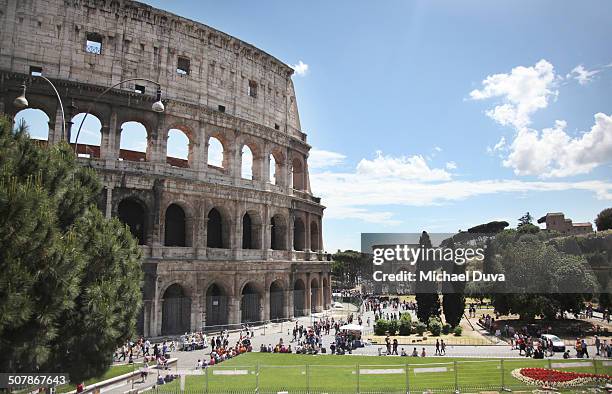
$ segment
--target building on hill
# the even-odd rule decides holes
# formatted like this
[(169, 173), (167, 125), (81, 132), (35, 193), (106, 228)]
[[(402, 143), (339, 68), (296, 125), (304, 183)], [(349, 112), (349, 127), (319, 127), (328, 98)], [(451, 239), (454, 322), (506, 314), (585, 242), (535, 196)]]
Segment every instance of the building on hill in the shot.
[(571, 219), (565, 217), (563, 213), (559, 212), (549, 213), (537, 220), (539, 224), (545, 223), (547, 231), (555, 231), (560, 233), (569, 235), (584, 234), (593, 232), (593, 225), (589, 222), (573, 223)]

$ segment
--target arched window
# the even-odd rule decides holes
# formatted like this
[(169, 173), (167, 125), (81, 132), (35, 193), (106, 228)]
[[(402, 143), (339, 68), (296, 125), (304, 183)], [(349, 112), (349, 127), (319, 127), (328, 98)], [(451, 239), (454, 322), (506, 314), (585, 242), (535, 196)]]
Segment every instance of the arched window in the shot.
[(167, 163), (173, 166), (186, 168), (189, 167), (190, 145), (190, 141), (186, 134), (182, 130), (176, 129), (169, 129), (166, 149), (167, 153), (166, 158)]
[(208, 165), (216, 167), (223, 168), (224, 152), (223, 146), (219, 139), (210, 136), (208, 144)]
[(120, 152), (119, 156), (120, 160), (135, 161), (147, 161), (147, 153), (148, 143), (147, 130), (143, 124), (138, 122), (130, 121), (123, 123), (121, 126), (120, 143)]
[(207, 233), (207, 246), (211, 248), (224, 248), (223, 239), (223, 227), (222, 218), (220, 212), (216, 208), (212, 208), (208, 214)]
[(15, 127), (18, 127), (22, 121), (26, 124), (28, 133), (32, 139), (48, 141), (50, 129), (49, 122), (49, 118), (45, 112), (39, 109), (31, 108), (26, 108), (17, 113), (14, 119), (14, 123)]
[[(95, 115), (89, 114), (85, 117), (84, 113), (79, 113), (72, 118), (72, 124), (70, 132), (70, 143), (74, 144), (78, 141), (78, 153), (80, 157), (100, 157), (100, 151), (102, 136), (101, 132), (102, 126), (101, 122)], [(78, 131), (84, 117), (85, 119), (79, 134)]]
[(270, 167), (269, 173), (270, 177), (269, 178), (269, 182), (272, 184), (276, 185), (276, 160), (273, 154), (269, 154), (269, 169)]
[(319, 234), (318, 226), (316, 221), (312, 221), (311, 223), (310, 230), (310, 239), (311, 243), (310, 248), (311, 251), (320, 251)]
[(304, 169), (302, 163), (299, 159), (295, 158), (292, 162), (292, 175), (293, 189), (298, 190), (304, 190)]
[(142, 204), (132, 199), (125, 199), (120, 202), (118, 206), (118, 216), (119, 220), (128, 226), (133, 236), (137, 239), (139, 244), (142, 245), (146, 244), (146, 212)]
[(294, 244), (293, 246), (295, 251), (303, 251), (305, 247), (305, 228), (304, 223), (300, 217), (296, 217), (294, 221), (294, 232), (293, 230), (294, 238)]
[(253, 180), (253, 154), (250, 148), (246, 145), (242, 146), (241, 160), (242, 158), (241, 169), (241, 178), (246, 179)]
[(166, 209), (165, 222), (165, 246), (178, 246), (182, 247), (186, 246), (186, 220), (184, 211), (178, 204), (172, 204)]

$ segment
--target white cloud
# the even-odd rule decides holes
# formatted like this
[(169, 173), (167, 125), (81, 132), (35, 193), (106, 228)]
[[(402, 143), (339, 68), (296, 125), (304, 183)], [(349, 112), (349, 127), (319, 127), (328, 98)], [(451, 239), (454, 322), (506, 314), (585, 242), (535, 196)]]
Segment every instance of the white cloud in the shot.
[(454, 161), (450, 161), (446, 163), (446, 168), (449, 170), (453, 170), (457, 169), (457, 165)]
[(295, 71), (296, 75), (301, 76), (305, 76), (309, 69), (309, 65), (305, 63), (304, 64), (302, 60), (299, 60), (297, 64), (291, 66)]
[(491, 75), (482, 81), (483, 88), (480, 90), (476, 89), (470, 92), (470, 97), (475, 100), (480, 100), (492, 98), (499, 98), (503, 101), (485, 114), (503, 125), (512, 125), (517, 128), (521, 128), (530, 124), (530, 116), (539, 109), (546, 108), (550, 97), (559, 94), (554, 88), (555, 82), (555, 72), (552, 64), (543, 59), (530, 67), (520, 66), (513, 68), (509, 74), (499, 74)]
[(500, 139), (493, 147), (487, 146), (487, 153), (492, 154), (499, 151), (503, 151), (505, 149), (506, 145), (506, 140), (504, 136), (503, 135)]
[(594, 75), (598, 74), (602, 70), (588, 70), (582, 65), (577, 65), (572, 71), (566, 75), (566, 78), (573, 78), (578, 81), (580, 85), (585, 85), (593, 80)]
[(543, 177), (561, 177), (588, 173), (593, 169), (612, 160), (612, 117), (602, 113), (598, 113), (594, 116), (595, 122), (590, 131), (574, 138), (566, 133), (566, 121), (557, 121), (554, 127), (545, 129), (541, 132), (525, 128), (520, 130), (510, 147), (510, 152), (507, 159), (503, 162), (504, 166), (513, 168), (516, 175), (537, 175)]
[(401, 179), (410, 179), (422, 181), (434, 181), (449, 180), (451, 176), (448, 172), (443, 169), (430, 168), (423, 156), (419, 155), (415, 155), (408, 157), (403, 156), (399, 157), (385, 156), (381, 151), (377, 151), (376, 156), (373, 160), (363, 159), (358, 163), (356, 170), (358, 174), (364, 177), (380, 178), (393, 177)]
[(316, 169), (330, 167), (335, 166), (342, 163), (346, 157), (346, 156), (340, 153), (313, 148), (309, 153), (308, 164), (309, 169)]
[(433, 148), (435, 149), (434, 150), (438, 152), (441, 152), (442, 150), (443, 149), (438, 146), (437, 146)]
[[(311, 185), (315, 194), (321, 196), (326, 206), (326, 218), (339, 219), (355, 219), (370, 223), (396, 225), (401, 223), (388, 208), (377, 211), (374, 207), (403, 206), (432, 206), (462, 200), (476, 196), (501, 193), (556, 192), (571, 190), (589, 191), (594, 193), (599, 200), (612, 200), (612, 184), (601, 181), (563, 182), (507, 180), (458, 181), (451, 178), (451, 174), (441, 169), (430, 169), (421, 155), (395, 158), (378, 152), (374, 160), (362, 159), (353, 171), (337, 172), (328, 171), (310, 174)], [(446, 164), (449, 170), (457, 167), (453, 161)], [(595, 152), (599, 155), (606, 152)]]

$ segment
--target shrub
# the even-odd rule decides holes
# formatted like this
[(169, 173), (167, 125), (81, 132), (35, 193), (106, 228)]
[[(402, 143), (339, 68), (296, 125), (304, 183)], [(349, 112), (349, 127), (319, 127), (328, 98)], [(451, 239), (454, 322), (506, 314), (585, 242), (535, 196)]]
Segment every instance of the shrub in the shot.
[(388, 328), (388, 321), (383, 319), (378, 319), (375, 324), (374, 331), (376, 335), (385, 335)]
[(434, 336), (438, 336), (441, 334), (442, 328), (442, 324), (440, 320), (437, 318), (433, 317), (429, 319), (428, 329), (431, 333)]
[(442, 333), (444, 334), (448, 334), (450, 333), (452, 328), (450, 324), (447, 323), (442, 326)]
[(412, 321), (410, 313), (406, 313), (408, 312), (401, 314), (400, 321), (400, 326), (402, 322), (406, 322), (410, 323)]
[(399, 325), (399, 335), (406, 336), (410, 335), (412, 332), (412, 325), (410, 321), (408, 321), (401, 319)]
[(427, 328), (427, 326), (421, 322), (417, 322), (414, 327), (416, 332), (418, 335), (422, 335), (425, 331)]
[(387, 330), (389, 334), (390, 335), (394, 335), (397, 333), (398, 329), (398, 321), (396, 320), (390, 320), (392, 321), (388, 321)]
[(454, 331), (454, 335), (457, 336), (461, 336), (462, 332), (462, 328), (460, 326), (456, 326), (453, 331)]

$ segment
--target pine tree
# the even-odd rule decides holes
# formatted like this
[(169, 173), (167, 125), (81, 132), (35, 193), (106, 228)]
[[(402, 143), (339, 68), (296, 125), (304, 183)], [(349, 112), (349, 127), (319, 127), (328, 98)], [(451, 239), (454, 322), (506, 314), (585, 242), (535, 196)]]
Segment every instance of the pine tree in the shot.
[(25, 124), (21, 123), (13, 133), (9, 119), (0, 118), (0, 273), (0, 355), (0, 370), (5, 372), (70, 371), (71, 379), (83, 380), (102, 374), (109, 365), (114, 349), (132, 335), (141, 298), (140, 286), (141, 282), (140, 255), (136, 242), (124, 226), (115, 220), (106, 220), (94, 205), (102, 186), (93, 170), (80, 167), (67, 143), (45, 147), (30, 139)]
[[(459, 325), (465, 309), (465, 295), (464, 295), (466, 283), (461, 281), (456, 282), (445, 282), (442, 289), (443, 295), (443, 299), (442, 303), (445, 321), (453, 327), (455, 327)], [(444, 265), (447, 272), (455, 274), (462, 274), (466, 273), (465, 264), (459, 265), (451, 261)], [(454, 243), (451, 237), (450, 242), (444, 247), (454, 248)]]

